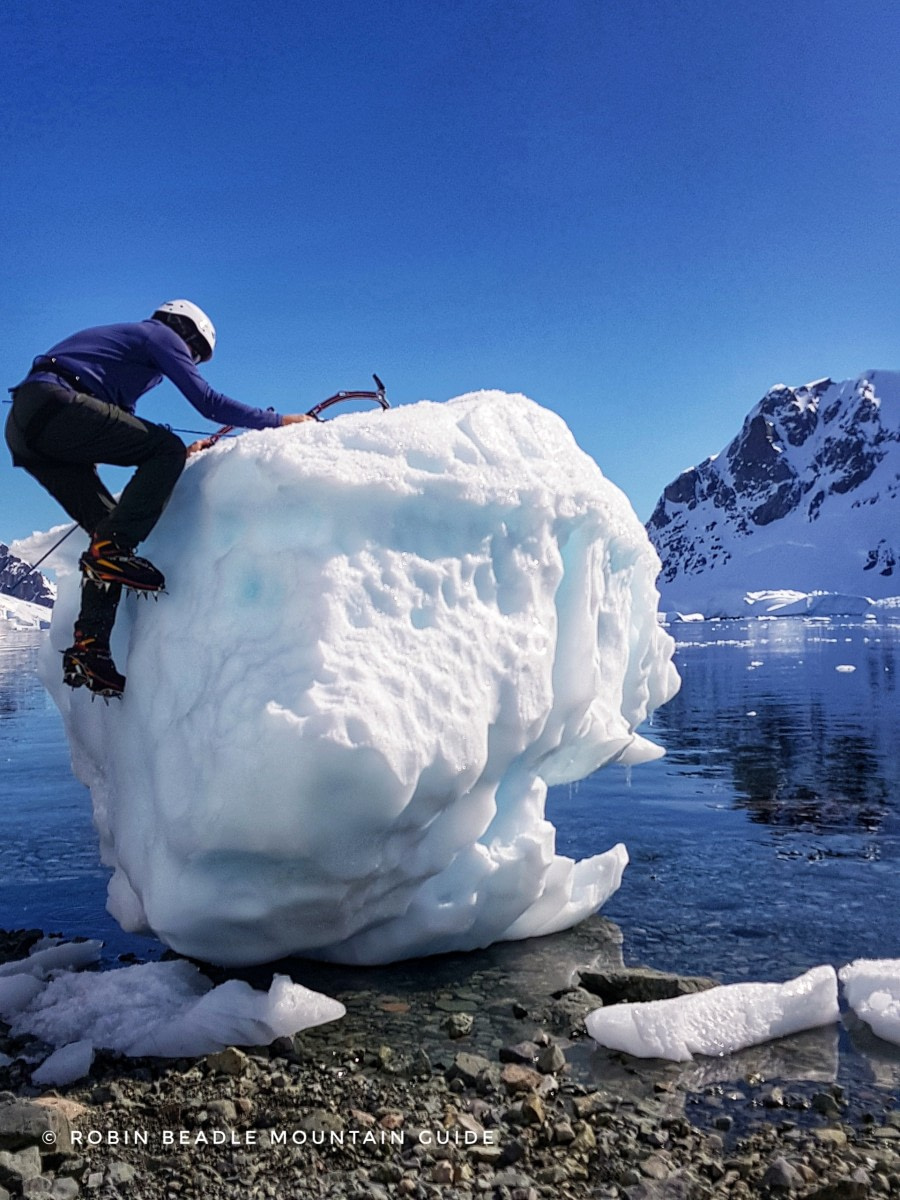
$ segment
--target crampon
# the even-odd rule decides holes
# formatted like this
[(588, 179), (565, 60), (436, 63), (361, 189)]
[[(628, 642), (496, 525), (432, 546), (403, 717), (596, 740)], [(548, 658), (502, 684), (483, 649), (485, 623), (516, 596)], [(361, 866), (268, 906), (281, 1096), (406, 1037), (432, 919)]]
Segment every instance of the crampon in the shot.
[(89, 548), (80, 558), (79, 564), (85, 578), (102, 587), (117, 583), (124, 587), (143, 594), (159, 593), (165, 589), (165, 579), (161, 572), (146, 559), (137, 556), (128, 548), (120, 546), (112, 539), (102, 539), (94, 537)]
[(98, 695), (105, 699), (119, 698), (123, 695), (126, 679), (117, 670), (111, 656), (109, 647), (93, 637), (79, 636), (76, 631), (76, 642), (63, 653), (63, 682), (73, 688), (84, 686), (94, 695)]

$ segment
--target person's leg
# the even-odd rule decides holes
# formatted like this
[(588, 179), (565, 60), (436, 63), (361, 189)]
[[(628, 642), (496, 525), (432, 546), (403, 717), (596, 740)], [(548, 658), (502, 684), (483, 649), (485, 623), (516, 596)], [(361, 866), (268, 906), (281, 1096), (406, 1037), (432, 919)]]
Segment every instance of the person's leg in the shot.
[[(89, 534), (93, 534), (98, 524), (115, 508), (116, 503), (91, 464), (78, 465), (37, 461), (26, 461), (23, 466), (60, 504), (67, 513)], [(105, 588), (85, 577), (83, 582), (81, 610), (75, 625), (75, 641), (79, 640), (79, 634), (95, 638), (107, 647), (121, 593), (121, 585), (115, 584)]]
[[(36, 433), (28, 438), (28, 455), (20, 464), (37, 477), (32, 461), (91, 468), (98, 463), (122, 466), (136, 466), (137, 470), (111, 509), (101, 513), (94, 510), (92, 534), (100, 538), (110, 538), (120, 546), (132, 549), (147, 536), (158, 520), (184, 467), (187, 452), (180, 439), (165, 427), (141, 420), (130, 413), (89, 396), (69, 394), (69, 400), (55, 407)], [(16, 406), (26, 409), (30, 399), (26, 390), (40, 385), (26, 385), (17, 391)], [(51, 490), (46, 474), (41, 481)]]
[[(129, 557), (130, 551), (154, 526), (183, 467), (186, 452), (180, 440), (162, 427), (143, 422), (110, 405), (46, 384), (33, 384), (17, 389), (6, 435), (15, 463), (29, 472), (92, 537), (91, 551), (82, 556), (83, 581), (81, 610), (75, 624), (73, 645), (64, 653), (64, 680), (72, 686), (84, 685), (106, 696), (121, 695), (125, 684), (110, 656), (109, 641), (121, 593), (121, 578), (127, 583), (132, 576), (150, 591), (165, 586), (162, 576), (145, 560)], [(117, 504), (96, 473), (96, 461), (139, 468)], [(98, 545), (108, 557), (97, 562), (92, 553)], [(135, 565), (136, 571), (122, 573), (124, 561)], [(120, 546), (128, 552), (116, 559), (115, 552)]]
[(72, 464), (39, 459), (22, 462), (23, 469), (40, 483), (49, 494), (54, 497), (68, 515), (88, 533), (93, 534), (100, 522), (107, 518), (116, 506), (116, 501), (101, 480), (93, 464)]

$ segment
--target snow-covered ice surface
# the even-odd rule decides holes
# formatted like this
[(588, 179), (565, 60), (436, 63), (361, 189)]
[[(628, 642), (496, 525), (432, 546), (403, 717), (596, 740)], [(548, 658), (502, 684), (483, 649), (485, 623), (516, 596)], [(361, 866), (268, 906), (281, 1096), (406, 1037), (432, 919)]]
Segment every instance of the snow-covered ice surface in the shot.
[(51, 608), (0, 592), (0, 622), (8, 623), (15, 630), (36, 630), (49, 628), (51, 621)]
[(99, 955), (99, 943), (68, 943), (36, 951), (24, 959), (3, 964), (0, 980), (0, 1018), (10, 1023), (12, 1036), (30, 1034), (58, 1048), (33, 1074), (34, 1083), (60, 1086), (88, 1073), (95, 1049), (100, 1048), (128, 1056), (191, 1057), (211, 1053), (232, 1045), (260, 1045), (342, 1017), (346, 1010), (340, 1002), (293, 982), (285, 975), (276, 975), (266, 993), (241, 980), (229, 980), (215, 987), (194, 965), (182, 960), (140, 964), (103, 972), (78, 972)]
[(849, 1004), (859, 1018), (867, 1023), (877, 1035), (887, 1041), (900, 1044), (900, 959), (859, 959), (840, 969), (839, 976)]
[(762, 617), (838, 617), (845, 616), (876, 617), (897, 607), (900, 598), (888, 597), (873, 601), (868, 596), (822, 591), (807, 593), (786, 589), (773, 589), (745, 592), (740, 589), (713, 591), (705, 598), (704, 610), (696, 612), (673, 610), (662, 614), (665, 621), (671, 623), (696, 621), (707, 619)]
[(780, 1037), (830, 1024), (838, 1020), (837, 976), (832, 966), (823, 964), (786, 983), (744, 983), (721, 986), (699, 993), (644, 1003), (624, 1003), (596, 1009), (585, 1018), (588, 1032), (600, 1045), (639, 1057), (689, 1061), (694, 1055), (721, 1056)]
[(456, 399), (240, 436), (191, 461), (164, 516), (142, 549), (167, 575), (169, 593), (156, 605), (126, 599), (117, 621), (112, 651), (129, 681), (124, 701), (107, 707), (59, 685), (58, 651), (67, 644), (78, 601), (78, 578), (63, 575), (41, 672), (64, 717), (76, 773), (91, 789), (103, 860), (114, 868), (108, 907), (126, 930), (150, 931), (182, 953), (221, 963), (245, 964), (297, 953), (348, 962), (381, 962), (543, 934), (568, 927), (598, 908), (618, 886), (628, 857), (622, 844), (579, 863), (555, 853), (555, 829), (543, 816), (547, 785), (579, 779), (610, 761), (639, 762), (661, 753), (635, 729), (678, 689), (670, 637), (657, 625), (657, 558), (627, 499), (578, 448), (562, 420), (523, 397), (485, 391)]

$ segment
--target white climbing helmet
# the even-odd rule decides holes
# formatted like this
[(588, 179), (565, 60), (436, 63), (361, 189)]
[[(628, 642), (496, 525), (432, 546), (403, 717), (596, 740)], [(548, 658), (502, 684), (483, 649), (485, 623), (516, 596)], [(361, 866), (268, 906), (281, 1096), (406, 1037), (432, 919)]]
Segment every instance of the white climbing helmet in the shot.
[(153, 314), (153, 319), (158, 319), (169, 325), (185, 340), (197, 361), (204, 362), (211, 358), (215, 347), (216, 339), (215, 329), (210, 319), (196, 304), (184, 299), (178, 299), (165, 302), (158, 307)]

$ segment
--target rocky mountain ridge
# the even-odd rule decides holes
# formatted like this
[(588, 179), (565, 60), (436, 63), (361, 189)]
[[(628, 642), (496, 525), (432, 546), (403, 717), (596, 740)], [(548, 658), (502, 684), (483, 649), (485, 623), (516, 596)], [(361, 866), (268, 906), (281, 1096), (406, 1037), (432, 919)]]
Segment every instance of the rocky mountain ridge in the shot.
[(693, 607), (706, 612), (722, 595), (767, 588), (854, 593), (882, 599), (900, 592), (900, 372), (870, 371), (851, 381), (835, 382), (826, 377), (799, 387), (774, 386), (748, 414), (739, 433), (722, 452), (685, 471), (666, 487), (646, 528), (664, 563), (660, 581), (664, 607)]
[(54, 605), (55, 591), (46, 578), (12, 553), (7, 545), (0, 541), (0, 593), (11, 596), (22, 601), (26, 601), (50, 608)]

